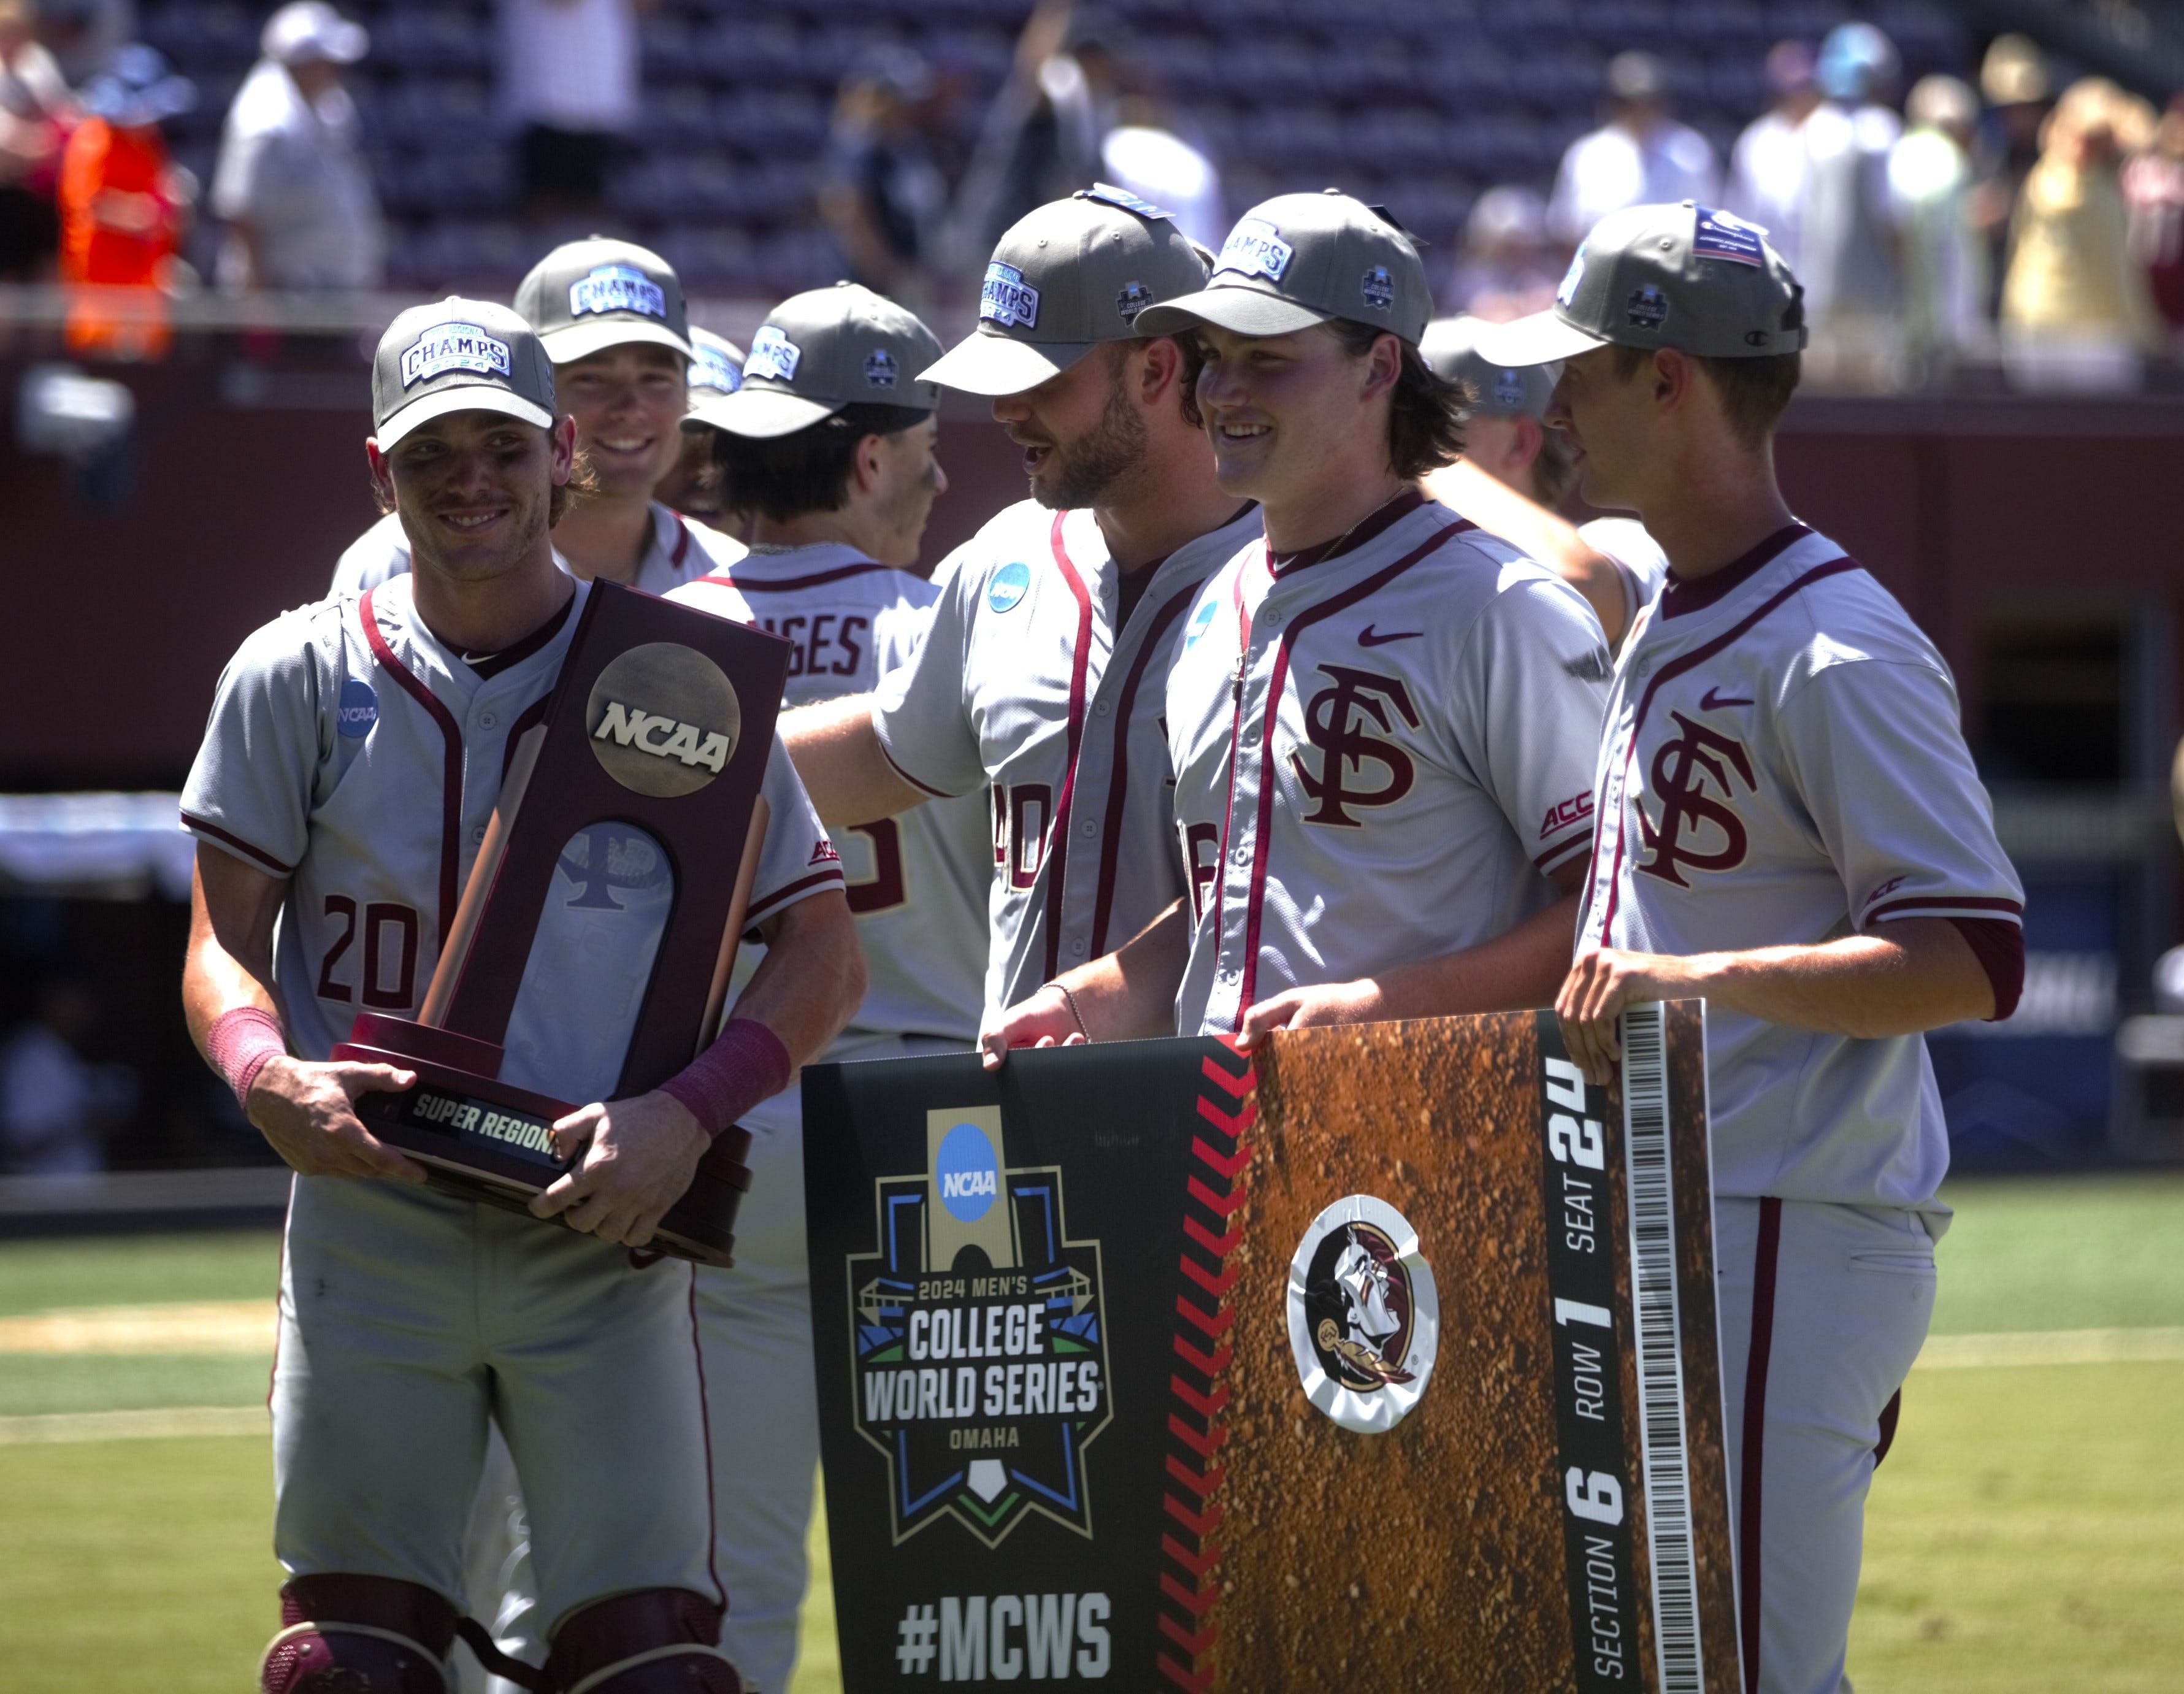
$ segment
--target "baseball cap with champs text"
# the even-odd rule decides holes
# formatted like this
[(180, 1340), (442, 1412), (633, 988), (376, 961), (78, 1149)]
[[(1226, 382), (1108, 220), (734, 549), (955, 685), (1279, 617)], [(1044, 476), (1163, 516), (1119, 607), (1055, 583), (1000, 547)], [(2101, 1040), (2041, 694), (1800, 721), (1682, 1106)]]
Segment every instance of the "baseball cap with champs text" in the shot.
[(698, 397), (682, 423), (685, 430), (709, 426), (747, 437), (772, 438), (802, 430), (853, 404), (873, 404), (930, 412), (939, 405), (939, 387), (917, 376), (941, 355), (940, 342), (922, 321), (905, 309), (859, 284), (846, 281), (792, 296), (773, 309), (752, 339), (736, 392)]
[(1004, 232), (985, 270), (977, 329), (920, 376), (941, 386), (994, 398), (1037, 387), (1104, 343), (1134, 339), (1147, 332), (1138, 326), (1140, 315), (1156, 303), (1199, 290), (1207, 277), (1205, 260), (1166, 211), (1123, 190), (1101, 184), (1035, 209)]
[(559, 245), (538, 261), (520, 283), (514, 298), (515, 309), (530, 321), (554, 364), (566, 365), (613, 346), (638, 343), (664, 345), (688, 359), (694, 356), (683, 291), (674, 269), (658, 254), (633, 243), (596, 236)]
[(413, 307), (398, 315), (382, 337), (376, 351), (372, 377), (374, 438), (383, 453), (424, 422), (455, 411), (474, 410), (498, 412), (547, 429), (557, 418), (553, 366), (532, 326), (507, 307), (451, 296), (437, 303)]
[(1761, 228), (1731, 215), (1686, 202), (1627, 208), (1603, 217), (1580, 244), (1551, 309), (1514, 321), (1481, 326), (1476, 343), (1481, 354), (1497, 364), (1516, 368), (1566, 359), (1610, 343), (1652, 349), (1668, 348), (1707, 358), (1761, 357), (1800, 351), (1807, 343), (1802, 287)]
[(1388, 331), (1416, 347), (1433, 313), (1424, 266), (1411, 237), (1383, 213), (1332, 187), (1320, 194), (1290, 192), (1256, 204), (1228, 232), (1209, 281), (1201, 291), (1151, 309), (1141, 320), (1141, 332), (1170, 335), (1204, 321), (1247, 337), (1284, 336), (1338, 318)]

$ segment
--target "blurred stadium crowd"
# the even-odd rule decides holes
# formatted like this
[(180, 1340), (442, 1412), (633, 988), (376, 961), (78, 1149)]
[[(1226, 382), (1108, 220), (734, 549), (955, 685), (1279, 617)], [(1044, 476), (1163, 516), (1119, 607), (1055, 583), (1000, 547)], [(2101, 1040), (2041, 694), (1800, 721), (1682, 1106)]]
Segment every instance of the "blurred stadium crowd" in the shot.
[[(1276, 191), (1335, 181), (1384, 205), (1432, 246), (1440, 309), (1508, 317), (1549, 298), (1577, 234), (1617, 205), (1695, 196), (1763, 224), (1808, 283), (1816, 334), (1809, 382), (1877, 391), (1946, 386), (1998, 367), (2020, 386), (2126, 390), (2173, 372), (2184, 325), (2184, 96), (2090, 75), (2024, 35), (1989, 33), (1983, 7), (1886, 0), (1858, 19), (1832, 0), (1111, 0), (1101, 7), (1018, 0), (783, 0), (760, 9), (710, 0), (354, 0), (353, 16), (304, 0), (271, 14), (229, 0), (0, 0), (0, 281), (70, 280), (184, 289), (504, 293), (544, 246), (594, 229), (641, 239), (668, 256), (696, 295), (772, 298), (845, 274), (924, 309), (957, 303), (994, 235), (1023, 209), (1098, 175), (1174, 209), (1197, 238), (1217, 242), (1228, 215)], [(162, 327), (80, 313), (70, 337), (84, 351), (156, 355)], [(2103, 14), (2147, 32), (2176, 28), (2117, 0)]]

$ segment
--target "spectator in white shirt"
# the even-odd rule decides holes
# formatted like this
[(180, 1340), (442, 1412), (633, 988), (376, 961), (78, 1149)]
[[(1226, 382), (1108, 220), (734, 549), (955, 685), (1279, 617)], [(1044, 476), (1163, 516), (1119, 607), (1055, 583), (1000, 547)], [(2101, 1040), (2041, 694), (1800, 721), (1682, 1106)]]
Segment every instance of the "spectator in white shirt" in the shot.
[(639, 93), (638, 14), (651, 8), (652, 0), (500, 0), (501, 101), (504, 114), (519, 129), (525, 211), (532, 220), (596, 214), (604, 206), (606, 170), (619, 150), (620, 140), (637, 122)]
[(1769, 241), (1794, 271), (1800, 266), (1799, 222), (1807, 159), (1804, 125), (1819, 103), (1814, 52), (1802, 42), (1786, 41), (1777, 44), (1768, 55), (1765, 71), (1775, 103), (1741, 132), (1732, 152), (1729, 177), (1723, 192), (1724, 209), (1768, 231)]
[(211, 192), (211, 209), (226, 225), (216, 274), (221, 287), (231, 290), (309, 291), (376, 288), (383, 276), (384, 236), (377, 198), (359, 146), (357, 111), (341, 81), (342, 67), (360, 60), (369, 46), (366, 31), (320, 0), (292, 0), (268, 20), (261, 37), (262, 57), (242, 83), (228, 113)]
[(1549, 209), (1550, 230), (1559, 240), (1574, 245), (1602, 217), (1629, 206), (1694, 200), (1710, 205), (1717, 203), (1719, 178), (1713, 148), (1700, 134), (1669, 115), (1664, 72), (1659, 61), (1648, 53), (1625, 51), (1611, 60), (1607, 70), (1609, 101), (1607, 124), (1571, 144), (1562, 161)]

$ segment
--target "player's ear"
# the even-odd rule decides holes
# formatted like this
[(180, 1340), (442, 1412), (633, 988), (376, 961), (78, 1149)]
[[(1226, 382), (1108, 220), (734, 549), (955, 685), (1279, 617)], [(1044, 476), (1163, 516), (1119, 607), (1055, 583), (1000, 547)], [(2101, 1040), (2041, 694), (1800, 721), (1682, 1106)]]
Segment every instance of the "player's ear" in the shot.
[(1517, 418), (1515, 462), (1517, 470), (1528, 469), (1535, 462), (1544, 445), (1545, 426), (1538, 421), (1528, 415)]
[(370, 480), (376, 504), (384, 513), (396, 510), (391, 470), (387, 456), (379, 447), (376, 438), (367, 437), (365, 443)]
[(1162, 403), (1183, 379), (1185, 359), (1177, 340), (1170, 336), (1148, 338), (1139, 350), (1138, 398), (1148, 409)]
[(549, 432), (552, 466), (551, 480), (555, 487), (567, 484), (573, 471), (575, 457), (576, 425), (572, 416), (565, 415), (558, 419)]
[(1404, 344), (1393, 334), (1383, 333), (1376, 337), (1365, 355), (1366, 378), (1361, 398), (1372, 398), (1395, 389), (1403, 371)]
[(1648, 371), (1656, 404), (1664, 410), (1674, 410), (1682, 405), (1688, 398), (1694, 375), (1691, 359), (1679, 349), (1665, 348), (1654, 351)]

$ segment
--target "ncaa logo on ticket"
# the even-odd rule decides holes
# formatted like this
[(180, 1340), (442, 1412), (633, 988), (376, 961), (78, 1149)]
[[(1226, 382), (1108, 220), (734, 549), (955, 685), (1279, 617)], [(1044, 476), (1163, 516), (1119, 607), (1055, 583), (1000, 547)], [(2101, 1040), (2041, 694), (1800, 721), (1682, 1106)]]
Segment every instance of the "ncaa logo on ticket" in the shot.
[(664, 291), (639, 271), (627, 265), (613, 265), (597, 267), (570, 287), (570, 309), (573, 315), (627, 311), (662, 320), (668, 316)]
[(801, 348), (772, 325), (763, 326), (754, 338), (746, 358), (744, 374), (745, 381), (755, 377), (769, 378), (784, 382), (793, 382), (801, 357)]
[(954, 1125), (942, 1140), (933, 1173), (942, 1206), (952, 1217), (967, 1223), (978, 1221), (991, 1208), (999, 1194), (999, 1162), (991, 1140), (977, 1125), (966, 1122)]
[(1040, 292), (1025, 282), (1020, 270), (996, 260), (989, 264), (982, 288), (980, 318), (1004, 327), (1020, 326), (1028, 329), (1036, 328), (1040, 302)]
[(1241, 219), (1227, 237), (1215, 268), (1217, 271), (1234, 271), (1245, 275), (1259, 274), (1273, 281), (1279, 281), (1294, 254), (1294, 248), (1280, 239), (1277, 227), (1263, 220)]
[(511, 370), (510, 348), (506, 343), (476, 326), (461, 322), (450, 322), (432, 326), (404, 353), (402, 360), (403, 385), (405, 388), (456, 370), (508, 377)]

